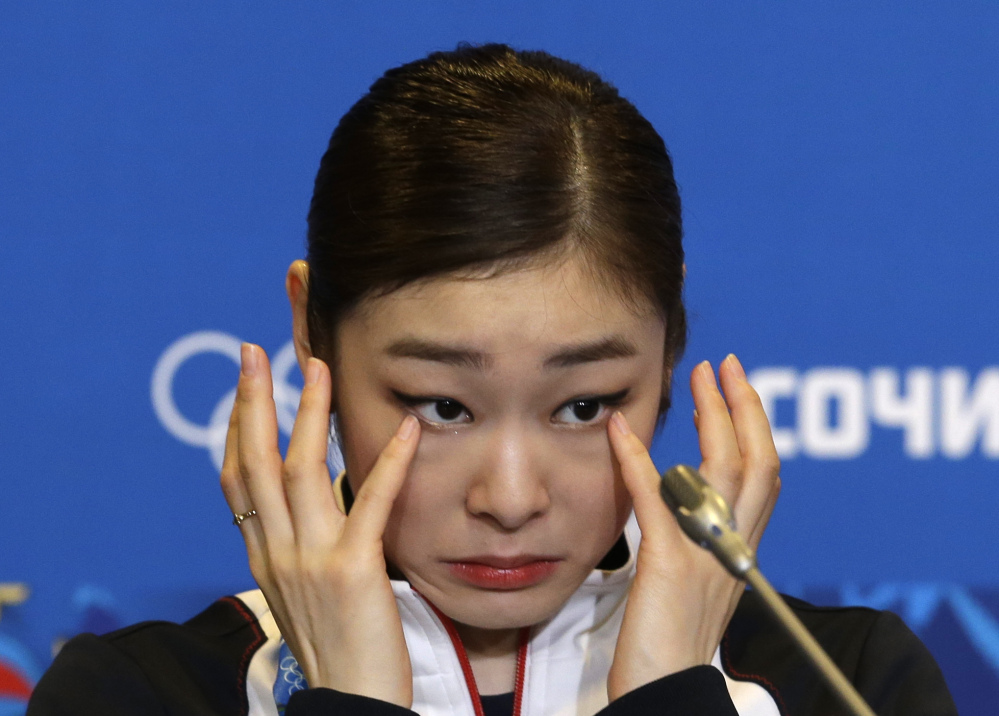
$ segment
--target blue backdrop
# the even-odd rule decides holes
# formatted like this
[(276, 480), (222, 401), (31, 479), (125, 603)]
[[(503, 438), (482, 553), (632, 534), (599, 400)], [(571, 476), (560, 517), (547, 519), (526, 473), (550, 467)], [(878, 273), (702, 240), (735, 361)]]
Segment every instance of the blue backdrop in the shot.
[[(303, 251), (304, 219), (315, 169), (336, 120), (385, 68), (461, 42), (499, 41), (553, 52), (589, 66), (616, 84), (658, 128), (673, 153), (685, 208), (692, 339), (680, 375), (698, 361), (738, 352), (766, 398), (784, 457), (784, 492), (761, 552), (763, 570), (784, 590), (820, 602), (869, 604), (898, 611), (935, 651), (964, 715), (993, 713), (999, 698), (999, 482), (999, 370), (996, 348), (999, 187), (999, 5), (992, 3), (840, 3), (580, 2), (333, 2), (316, 0), (146, 3), (62, 1), (0, 2), (0, 382), (0, 716), (23, 713), (25, 695), (62, 640), (82, 630), (102, 631), (143, 618), (185, 619), (217, 596), (252, 587), (241, 542), (217, 485), (218, 424), (237, 378), (231, 349), (246, 338), (277, 354), (290, 338), (283, 272)], [(660, 465), (697, 461), (689, 392), (679, 381), (674, 415), (655, 447)], [(290, 362), (278, 382), (289, 422), (301, 378)]]

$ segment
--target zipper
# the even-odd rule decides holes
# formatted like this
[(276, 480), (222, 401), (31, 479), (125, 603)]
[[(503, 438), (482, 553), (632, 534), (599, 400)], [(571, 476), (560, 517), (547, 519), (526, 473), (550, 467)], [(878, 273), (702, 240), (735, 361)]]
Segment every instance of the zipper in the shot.
[[(424, 598), (443, 625), (451, 641), (457, 655), (472, 702), (475, 716), (485, 716), (478, 688), (476, 684), (473, 671), (465, 648), (452, 620), (444, 614), (433, 604)], [(518, 637), (518, 649), (515, 684), (513, 716), (521, 716), (523, 691), (526, 674), (526, 666), (528, 647), (530, 639), (530, 627), (523, 627), (520, 631)]]

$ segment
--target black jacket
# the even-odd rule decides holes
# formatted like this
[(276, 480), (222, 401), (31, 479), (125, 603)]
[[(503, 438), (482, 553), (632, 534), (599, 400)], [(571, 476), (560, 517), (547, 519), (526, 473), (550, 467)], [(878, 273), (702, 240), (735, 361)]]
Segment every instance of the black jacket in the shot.
[[(102, 636), (84, 634), (69, 641), (38, 685), (28, 707), (28, 716), (59, 716), (72, 714), (194, 716), (244, 716), (248, 714), (247, 673), (252, 656), (268, 639), (253, 613), (236, 597), (223, 598), (185, 624), (146, 622)], [(863, 608), (822, 608), (788, 598), (793, 609), (880, 716), (948, 716), (957, 713), (939, 669), (926, 648), (895, 614)], [(722, 666), (729, 678), (757, 683), (771, 695), (782, 716), (818, 716), (845, 712), (789, 639), (772, 622), (757, 595), (748, 591), (740, 602), (720, 647)], [(734, 716), (738, 713), (728, 693), (722, 673), (712, 666), (699, 666), (661, 679), (625, 695), (605, 708), (600, 716), (669, 714), (673, 716)], [(336, 714), (388, 716), (414, 713), (384, 702), (325, 689), (310, 689), (293, 695), (285, 716)]]

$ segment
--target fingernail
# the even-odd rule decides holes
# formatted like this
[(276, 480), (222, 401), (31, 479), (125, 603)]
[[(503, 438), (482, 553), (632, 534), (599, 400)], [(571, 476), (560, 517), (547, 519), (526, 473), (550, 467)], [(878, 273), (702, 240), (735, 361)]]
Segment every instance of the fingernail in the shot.
[(711, 365), (707, 359), (699, 363), (696, 369), (700, 371), (707, 378), (713, 378), (713, 373)]
[(318, 382), (320, 373), (320, 361), (314, 357), (310, 357), (307, 361), (305, 379), (306, 385), (312, 385)]
[(397, 431), (396, 435), (400, 440), (407, 441), (413, 434), (417, 426), (417, 420), (413, 415), (408, 415), (402, 422)]
[(241, 344), (241, 370), (243, 374), (249, 377), (256, 375), (259, 363), (255, 348), (252, 344), (246, 343)]
[(627, 435), (631, 433), (630, 428), (626, 420), (621, 411), (616, 411), (612, 416), (611, 420), (614, 424), (616, 429), (623, 435)]
[(694, 409), (693, 414), (693, 419), (695, 423), (697, 423), (699, 419), (699, 414), (697, 409)]
[(726, 360), (739, 378), (745, 380), (746, 378), (746, 374), (740, 361), (734, 353), (730, 353), (726, 358)]

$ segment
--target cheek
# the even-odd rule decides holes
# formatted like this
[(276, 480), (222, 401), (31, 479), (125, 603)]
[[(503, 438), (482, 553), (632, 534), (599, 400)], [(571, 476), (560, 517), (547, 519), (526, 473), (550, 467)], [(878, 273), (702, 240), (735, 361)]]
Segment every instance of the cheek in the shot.
[(615, 539), (623, 528), (632, 508), (631, 499), (620, 473), (617, 462), (613, 459), (608, 441), (604, 438), (602, 446), (593, 445), (586, 449), (580, 448), (563, 456), (558, 482), (561, 501), (567, 505), (570, 519), (584, 526), (591, 525), (598, 530), (612, 532)]
[(355, 494), (359, 490), (381, 453), (392, 437), (402, 418), (402, 414), (390, 406), (362, 396), (358, 399), (342, 400), (338, 415), (337, 426), (343, 446), (343, 455), (345, 467)]
[(441, 434), (425, 429), (409, 472), (395, 501), (384, 537), (387, 553), (391, 556), (418, 546), (439, 549), (453, 539), (460, 539), (468, 475), (474, 456), (470, 442), (452, 433)]

